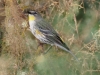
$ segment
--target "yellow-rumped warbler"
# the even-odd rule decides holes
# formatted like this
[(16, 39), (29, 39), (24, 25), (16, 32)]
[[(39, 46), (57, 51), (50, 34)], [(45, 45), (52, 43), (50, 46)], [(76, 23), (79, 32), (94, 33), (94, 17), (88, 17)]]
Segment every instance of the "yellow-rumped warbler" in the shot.
[(74, 56), (77, 61), (77, 58), (75, 56), (70, 50), (67, 46), (61, 39), (59, 36), (59, 34), (52, 28), (54, 27), (50, 27), (52, 26), (46, 21), (45, 21), (39, 13), (35, 11), (27, 11), (26, 13), (30, 14), (29, 15), (29, 21), (30, 29), (33, 35), (39, 40), (40, 40), (41, 44), (42, 43), (50, 44), (52, 46), (53, 45), (57, 46), (62, 49), (68, 52), (73, 55), (73, 58)]

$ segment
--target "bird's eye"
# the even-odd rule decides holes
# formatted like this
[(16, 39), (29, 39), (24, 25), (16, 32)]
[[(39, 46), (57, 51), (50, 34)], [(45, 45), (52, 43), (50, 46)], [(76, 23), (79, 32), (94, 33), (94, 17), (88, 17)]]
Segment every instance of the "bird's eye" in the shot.
[(38, 13), (35, 11), (28, 11), (29, 14), (33, 14), (34, 15)]
[(37, 14), (36, 10), (35, 12), (34, 10), (33, 14)]

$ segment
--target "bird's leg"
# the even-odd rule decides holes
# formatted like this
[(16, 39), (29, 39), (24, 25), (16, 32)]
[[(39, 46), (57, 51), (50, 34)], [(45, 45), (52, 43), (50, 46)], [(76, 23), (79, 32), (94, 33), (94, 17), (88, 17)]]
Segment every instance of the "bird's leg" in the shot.
[(51, 46), (43, 53), (45, 54), (53, 47)]
[(38, 47), (37, 45), (37, 49), (38, 49), (40, 45), (43, 49), (43, 45), (45, 44), (39, 42)]
[(58, 51), (58, 47), (56, 46), (55, 45), (55, 50)]

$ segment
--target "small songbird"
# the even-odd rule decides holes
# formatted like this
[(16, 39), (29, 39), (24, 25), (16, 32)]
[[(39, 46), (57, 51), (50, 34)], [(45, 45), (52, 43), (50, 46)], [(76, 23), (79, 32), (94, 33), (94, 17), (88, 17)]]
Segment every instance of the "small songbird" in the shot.
[(30, 29), (33, 35), (42, 43), (50, 44), (52, 47), (54, 45), (68, 52), (77, 60), (77, 58), (75, 56), (70, 50), (67, 46), (61, 39), (59, 35), (47, 21), (45, 21), (39, 13), (35, 11), (32, 10), (30, 11), (25, 12), (28, 13), (29, 19), (29, 21)]

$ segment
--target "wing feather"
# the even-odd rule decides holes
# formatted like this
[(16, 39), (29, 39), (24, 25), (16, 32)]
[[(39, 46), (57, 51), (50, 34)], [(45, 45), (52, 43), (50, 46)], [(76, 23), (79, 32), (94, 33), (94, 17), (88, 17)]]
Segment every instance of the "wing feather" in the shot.
[(44, 20), (42, 20), (35, 23), (37, 23), (36, 26), (37, 24), (37, 29), (45, 35), (48, 40), (54, 42), (52, 43), (57, 43), (61, 45), (64, 45), (65, 44), (61, 39), (59, 36), (59, 35), (53, 28), (50, 24), (47, 24), (49, 23)]

